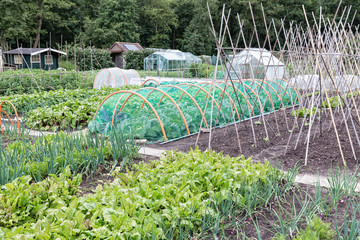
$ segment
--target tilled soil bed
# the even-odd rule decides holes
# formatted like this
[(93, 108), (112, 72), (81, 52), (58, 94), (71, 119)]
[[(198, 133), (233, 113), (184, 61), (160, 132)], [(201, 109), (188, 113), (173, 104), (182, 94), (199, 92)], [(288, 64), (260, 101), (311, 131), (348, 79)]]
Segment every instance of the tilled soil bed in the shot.
[[(238, 124), (216, 129), (212, 132), (213, 138), (211, 144), (212, 150), (233, 156), (243, 155), (246, 157), (253, 157), (253, 160), (263, 162), (268, 160), (273, 164), (285, 170), (291, 169), (297, 164), (302, 167), (302, 172), (306, 172), (314, 174), (329, 175), (329, 169), (336, 169), (337, 165), (341, 168), (344, 167), (335, 133), (328, 110), (324, 110), (321, 116), (323, 120), (321, 124), (317, 118), (312, 128), (307, 163), (305, 167), (306, 146), (305, 142), (309, 128), (308, 120), (303, 123), (303, 118), (297, 118), (297, 127), (293, 128), (295, 119), (290, 113), (294, 110), (290, 108), (285, 110), (281, 110), (264, 116), (264, 119), (259, 117), (253, 119), (256, 139), (256, 146), (255, 143), (250, 120)], [(204, 151), (209, 147), (209, 133), (200, 133), (198, 141), (196, 146), (197, 134), (178, 140), (166, 143), (154, 144), (151, 147), (168, 150), (188, 151), (197, 146)], [(338, 112), (335, 116), (341, 145), (348, 169), (353, 172), (358, 168), (358, 162), (354, 157), (346, 129), (345, 124), (341, 124), (342, 118)], [(356, 157), (360, 157), (360, 149), (355, 137), (353, 126), (349, 120), (347, 121)], [(241, 152), (237, 141), (236, 126), (240, 140)], [(294, 149), (298, 136), (299, 140), (296, 149)], [(354, 124), (359, 133), (359, 125)], [(313, 133), (319, 133), (321, 128), (323, 133), (314, 135)], [(299, 133), (303, 124), (302, 132), (299, 137)], [(268, 133), (266, 136), (265, 125)]]

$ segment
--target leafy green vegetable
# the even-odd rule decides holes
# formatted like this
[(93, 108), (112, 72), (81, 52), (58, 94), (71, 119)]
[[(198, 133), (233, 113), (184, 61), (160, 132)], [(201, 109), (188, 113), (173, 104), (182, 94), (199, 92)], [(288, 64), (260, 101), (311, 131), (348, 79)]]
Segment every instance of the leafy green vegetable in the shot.
[[(28, 236), (32, 238), (89, 239), (165, 239), (165, 233), (171, 229), (173, 235), (168, 237), (175, 239), (179, 236), (181, 227), (189, 229), (195, 234), (201, 231), (202, 219), (216, 217), (217, 205), (227, 200), (244, 212), (247, 205), (255, 203), (254, 207), (264, 204), (268, 196), (269, 189), (278, 185), (282, 178), (282, 172), (273, 168), (268, 164), (252, 163), (251, 159), (239, 158), (234, 158), (210, 151), (201, 153), (198, 149), (187, 153), (168, 152), (165, 158), (157, 161), (135, 165), (135, 171), (126, 173), (114, 172), (115, 179), (112, 183), (96, 189), (95, 194), (89, 194), (82, 197), (75, 198), (77, 178), (71, 184), (59, 183), (57, 178), (51, 178), (33, 185), (27, 185), (28, 178), (23, 178), (5, 186), (5, 190), (0, 193), (0, 203), (7, 203), (6, 207), (0, 207), (0, 219), (4, 219), (0, 224), (0, 234), (7, 238), (18, 238), (22, 236)], [(60, 177), (66, 182), (70, 181), (66, 173)], [(58, 189), (56, 197), (49, 189)], [(62, 184), (66, 186), (63, 191), (56, 187)], [(25, 213), (25, 218), (19, 218), (20, 211)], [(21, 204), (16, 204), (14, 199), (22, 199)], [(251, 196), (252, 191), (258, 192), (258, 196)], [(73, 185), (75, 189), (68, 188)], [(37, 194), (35, 189), (40, 189)], [(7, 206), (16, 206), (11, 208)]]
[[(339, 107), (344, 105), (344, 104), (340, 97), (338, 96), (332, 96), (334, 97), (330, 97), (329, 100), (331, 108), (334, 108)], [(329, 108), (329, 104), (327, 100), (325, 99), (322, 104), (322, 107), (327, 108)]]
[[(105, 101), (101, 106), (95, 119), (89, 123), (89, 130), (93, 132), (100, 132), (105, 134), (114, 126), (124, 132), (132, 132), (136, 138), (145, 138), (152, 141), (160, 141), (164, 139), (160, 123), (164, 126), (164, 130), (167, 138), (172, 139), (187, 135), (186, 122), (188, 126), (190, 134), (196, 132), (201, 128), (206, 128), (210, 126), (210, 122), (212, 117), (212, 126), (220, 126), (228, 123), (229, 119), (236, 120), (249, 118), (252, 115), (259, 115), (262, 111), (267, 112), (291, 105), (297, 101), (295, 91), (288, 91), (279, 94), (283, 97), (282, 102), (275, 93), (275, 88), (269, 89), (268, 92), (256, 90), (256, 85), (252, 85), (255, 91), (245, 90), (240, 83), (235, 83), (236, 90), (232, 87), (219, 82), (218, 88), (212, 88), (210, 84), (202, 83), (198, 83), (194, 85), (179, 84), (175, 87), (163, 85), (157, 86), (158, 92), (151, 88), (142, 88), (136, 91), (142, 98), (128, 93), (119, 93), (112, 96)], [(209, 92), (214, 95), (215, 103), (212, 110), (208, 103), (209, 97)], [(224, 97), (222, 89), (226, 86), (229, 97)], [(184, 121), (176, 106), (177, 105), (183, 114), (186, 121)], [(159, 117), (159, 120), (152, 109), (154, 108)], [(222, 103), (220, 113), (219, 112), (219, 102)], [(238, 94), (240, 106), (237, 101), (236, 94)], [(161, 90), (167, 93), (170, 97), (164, 95)], [(184, 93), (185, 90), (191, 97)], [(245, 95), (239, 95), (241, 91)], [(244, 82), (251, 85), (251, 82)], [(144, 98), (149, 102), (145, 103)], [(256, 97), (254, 92), (258, 92)], [(206, 119), (207, 125), (205, 123), (204, 118)], [(270, 95), (272, 99), (271, 103)]]
[(301, 107), (303, 108), (298, 109), (293, 112), (292, 111), (292, 116), (296, 116), (302, 118), (306, 116), (306, 117), (310, 117), (312, 114), (312, 116), (315, 115), (315, 114), (320, 112), (320, 110), (318, 108), (314, 107), (312, 109), (310, 108)]
[(309, 222), (305, 230), (301, 230), (295, 239), (296, 240), (330, 240), (335, 238), (336, 236), (335, 232), (330, 227), (330, 223), (325, 223), (316, 215), (314, 215), (310, 222)]
[(30, 70), (26, 69), (21, 69), (14, 71), (6, 71), (1, 74), (0, 89), (0, 95), (9, 95), (16, 94), (33, 93), (41, 91), (57, 90), (62, 89), (69, 89), (88, 88), (92, 87), (94, 78), (98, 71), (92, 71), (80, 72), (70, 71), (66, 72), (58, 70), (54, 70), (50, 71), (37, 69)]
[[(100, 102), (108, 95), (116, 91), (127, 89), (131, 89), (138, 88), (138, 86), (126, 86), (119, 88), (85, 89), (69, 90), (61, 90), (45, 92), (42, 92), (38, 94), (20, 95), (15, 95), (1, 98), (2, 101), (7, 100), (12, 102), (20, 113), (24, 113), (25, 115), (27, 127), (34, 129), (39, 129), (45, 131), (52, 130), (52, 131), (81, 128), (87, 125), (89, 121), (93, 116)], [(9, 105), (4, 105), (6, 113), (14, 113)]]

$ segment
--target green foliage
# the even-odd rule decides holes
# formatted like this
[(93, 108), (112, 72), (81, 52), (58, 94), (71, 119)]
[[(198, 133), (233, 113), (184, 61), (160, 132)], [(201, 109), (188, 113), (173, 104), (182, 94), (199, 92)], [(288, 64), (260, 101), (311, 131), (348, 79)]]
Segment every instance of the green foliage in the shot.
[(334, 231), (330, 227), (330, 223), (325, 223), (316, 215), (314, 215), (310, 222), (308, 224), (305, 230), (301, 230), (295, 239), (296, 240), (329, 240), (334, 239), (336, 235)]
[[(211, 55), (216, 52), (213, 37), (209, 30), (210, 24), (207, 8), (207, 2), (210, 8), (215, 29), (220, 30), (222, 6), (226, 2), (226, 8), (232, 10), (229, 20), (229, 29), (233, 37), (238, 35), (239, 29), (237, 17), (235, 13), (239, 14), (244, 22), (243, 28), (245, 41), (249, 42), (252, 35), (253, 27), (251, 14), (249, 10), (249, 5), (247, 1), (242, 1), (196, 0), (68, 0), (42, 0), (38, 1), (12, 0), (2, 0), (0, 4), (0, 39), (2, 47), (6, 46), (5, 42), (11, 43), (12, 47), (17, 46), (17, 39), (20, 46), (28, 47), (37, 35), (39, 19), (44, 20), (41, 29), (41, 47), (47, 47), (47, 43), (51, 42), (53, 46), (66, 42), (70, 43), (75, 41), (102, 48), (108, 49), (115, 41), (140, 42), (142, 46), (147, 47), (169, 48), (192, 52), (197, 55), (204, 54)], [(339, 2), (334, 0), (326, 1), (301, 1), (293, 0), (269, 1), (251, 0), (255, 21), (260, 25), (257, 29), (261, 47), (266, 37), (266, 29), (263, 25), (263, 19), (260, 5), (263, 4), (267, 19), (274, 19), (276, 26), (281, 25), (281, 19), (286, 16), (285, 23), (291, 22), (306, 25), (302, 9), (302, 4), (308, 12), (313, 12), (318, 17), (321, 5), (323, 17), (332, 19)], [(356, 1), (344, 0), (342, 5), (346, 6), (351, 5), (353, 9), (360, 9), (360, 2)], [(358, 12), (354, 17), (354, 26), (359, 25), (360, 16)], [(279, 34), (279, 46), (283, 45), (286, 37)], [(226, 37), (224, 44), (229, 47), (230, 41)], [(245, 47), (241, 39), (238, 48)], [(41, 2), (44, 8), (40, 10)], [(337, 15), (337, 22), (341, 15)], [(310, 18), (310, 24), (314, 21)]]
[(111, 132), (110, 137), (107, 141), (103, 135), (95, 139), (94, 136), (88, 133), (78, 134), (69, 134), (62, 132), (57, 133), (59, 134), (42, 136), (37, 139), (32, 143), (25, 141), (17, 141), (8, 144), (6, 148), (0, 150), (0, 185), (5, 184), (19, 177), (29, 174), (34, 181), (40, 181), (50, 174), (60, 174), (68, 165), (73, 174), (80, 173), (93, 174), (100, 166), (105, 167), (115, 166), (120, 162), (122, 167), (127, 167), (131, 162), (132, 158), (137, 156), (138, 148), (132, 140), (128, 142), (128, 138), (132, 139), (130, 135), (125, 136), (118, 132)]
[(55, 90), (60, 89), (68, 89), (89, 88), (93, 86), (93, 81), (97, 72), (76, 72), (72, 71), (68, 72), (61, 72), (60, 70), (48, 71), (43, 70), (35, 69), (31, 71), (27, 69), (21, 69), (23, 70), (10, 71), (6, 71), (1, 74), (0, 89), (0, 95), (8, 95), (29, 93), (33, 93), (43, 91)]
[(47, 131), (49, 130), (53, 131), (69, 129), (80, 129), (88, 124), (88, 122), (93, 116), (95, 112), (103, 97), (94, 97), (94, 98), (82, 101), (75, 100), (67, 101), (63, 103), (57, 104), (50, 107), (44, 107), (35, 109), (31, 111), (27, 114), (26, 123), (27, 127), (31, 129), (38, 129), (43, 131)]
[(171, 48), (171, 36), (172, 30), (178, 26), (178, 17), (175, 13), (175, 10), (172, 6), (173, 0), (138, 0), (137, 2), (139, 10), (139, 20), (141, 24), (142, 30), (140, 34), (140, 38), (145, 46), (153, 47), (158, 48)]
[(139, 12), (136, 0), (102, 0), (96, 8), (96, 13), (94, 17), (85, 17), (84, 26), (84, 32), (79, 35), (82, 42), (104, 48), (109, 48), (115, 41), (126, 42), (139, 42), (140, 38), (140, 29), (138, 24)]
[(1, 187), (0, 200), (3, 203), (0, 208), (0, 237), (4, 237), (1, 233), (4, 233), (3, 228), (12, 228), (15, 226), (27, 225), (35, 222), (34, 220), (45, 214), (45, 210), (50, 209), (55, 209), (59, 207), (66, 206), (76, 198), (76, 194), (80, 191), (78, 187), (81, 182), (81, 175), (73, 176), (69, 167), (66, 167), (59, 177), (52, 175), (52, 177), (36, 184), (31, 184), (32, 177), (28, 176), (23, 176)]
[(299, 109), (298, 109), (293, 112), (292, 111), (292, 116), (296, 116), (302, 118), (306, 116), (307, 118), (316, 114), (317, 113), (321, 112), (320, 111), (318, 108), (314, 107), (312, 109), (303, 107)]
[(150, 55), (155, 51), (153, 50), (143, 50), (139, 51), (130, 51), (126, 52), (124, 58), (125, 58), (126, 66), (127, 69), (143, 70), (144, 68), (144, 58), (145, 58)]
[[(76, 46), (74, 49), (74, 47), (70, 45), (67, 50), (68, 52), (68, 59), (75, 62), (75, 50), (76, 52), (76, 70), (87, 71), (96, 69), (100, 69), (114, 67), (114, 63), (111, 58), (110, 53), (107, 49), (104, 49), (92, 47), (82, 47)], [(64, 56), (61, 58), (65, 58)]]
[[(223, 100), (218, 120), (217, 118), (220, 106), (214, 105), (213, 112), (209, 106), (204, 113), (198, 109), (205, 109), (207, 102), (208, 92), (211, 91), (211, 85), (199, 83), (199, 87), (184, 85), (176, 85), (187, 91), (193, 99), (177, 88), (171, 88), (161, 85), (156, 88), (166, 91), (172, 99), (181, 99), (177, 104), (184, 117), (183, 119), (179, 110), (175, 107), (173, 102), (160, 91), (155, 91), (144, 88), (137, 91), (140, 94), (154, 107), (159, 117), (159, 121), (153, 110), (148, 104), (143, 104), (144, 100), (139, 97), (133, 96), (127, 100), (125, 105), (126, 97), (121, 93), (113, 95), (102, 104), (95, 119), (89, 123), (89, 130), (93, 132), (101, 132), (107, 134), (112, 127), (120, 128), (122, 132), (132, 132), (135, 138), (146, 139), (153, 141), (162, 141), (164, 135), (160, 122), (162, 123), (167, 139), (172, 139), (187, 135), (198, 131), (200, 127), (207, 128), (210, 124), (212, 114), (212, 126), (221, 126), (227, 123), (234, 113), (234, 119), (248, 118), (252, 115), (260, 115), (260, 108), (255, 106), (260, 100), (265, 112), (271, 111), (273, 107), (267, 94), (263, 90), (259, 95), (259, 100), (249, 91), (244, 90), (242, 85), (239, 82), (234, 84), (235, 89), (231, 86), (220, 83), (219, 88), (215, 88), (214, 96), (215, 102), (220, 102), (223, 95), (222, 89), (227, 85), (227, 90), (231, 96), (231, 101), (226, 96)], [(295, 91), (287, 94), (283, 93), (284, 97), (283, 102), (289, 104), (295, 100)], [(283, 106), (275, 93), (271, 93), (274, 100), (274, 109), (278, 109)], [(251, 94), (246, 98), (244, 97), (240, 98), (240, 107), (237, 103), (235, 108), (236, 97), (235, 92), (241, 91), (245, 96)], [(251, 106), (253, 112), (247, 109), (247, 105)], [(243, 117), (241, 114), (241, 109), (243, 109)], [(246, 99), (254, 99), (248, 102)], [(120, 111), (121, 106), (123, 106), (121, 112)], [(186, 128), (185, 122), (189, 128)]]
[[(58, 183), (58, 178), (51, 178), (37, 184), (32, 185), (26, 184), (29, 180), (17, 180), (6, 186), (6, 192), (0, 194), (0, 202), (4, 202), (10, 206), (20, 206), (28, 214), (30, 208), (32, 218), (26, 218), (21, 223), (17, 214), (9, 214), (9, 208), (0, 208), (0, 216), (7, 216), (0, 224), (0, 236), (7, 238), (17, 238), (23, 234), (39, 238), (46, 234), (47, 238), (81, 239), (102, 238), (112, 239), (121, 236), (121, 239), (178, 239), (185, 230), (189, 230), (193, 236), (203, 230), (203, 219), (213, 219), (218, 216), (217, 211), (221, 205), (227, 204), (237, 207), (241, 212), (251, 198), (250, 192), (256, 192), (260, 194), (253, 197), (254, 207), (263, 205), (268, 198), (267, 193), (268, 188), (277, 187), (283, 176), (282, 172), (273, 168), (268, 164), (255, 164), (243, 157), (234, 158), (210, 151), (202, 153), (198, 150), (187, 153), (168, 152), (162, 160), (135, 165), (135, 171), (126, 173), (116, 171), (114, 181), (110, 184), (97, 188), (95, 193), (76, 198), (74, 196), (79, 179), (75, 179), (72, 184), (67, 184), (69, 171), (62, 177), (66, 183)], [(68, 186), (53, 198), (52, 191), (45, 192), (49, 189), (54, 189), (61, 184)], [(45, 195), (43, 200), (40, 196), (41, 201), (30, 201), (38, 198), (33, 189), (39, 189), (39, 196)], [(21, 189), (16, 185), (18, 181), (22, 181)], [(19, 205), (15, 199), (24, 200)], [(65, 191), (70, 186), (75, 186), (71, 190)], [(42, 226), (46, 231), (37, 231)], [(50, 194), (50, 200), (46, 199)], [(19, 209), (12, 207), (15, 211)]]
[[(39, 94), (12, 96), (4, 99), (10, 100), (20, 112), (24, 112), (26, 116), (26, 123), (27, 127), (44, 131), (52, 130), (52, 131), (82, 128), (87, 125), (94, 115), (98, 106), (105, 97), (116, 91), (133, 89), (138, 88), (138, 86), (130, 85), (126, 85), (120, 88), (85, 89), (71, 90), (62, 90), (46, 92), (43, 92)], [(9, 113), (11, 110), (7, 105)]]
[(204, 78), (208, 78), (210, 74), (214, 71), (215, 66), (211, 65), (203, 64), (201, 64), (200, 68), (198, 64), (191, 64), (189, 68), (189, 72), (191, 73), (192, 77)]
[(203, 0), (193, 1), (194, 5), (192, 11), (193, 11), (193, 15), (189, 23), (186, 27), (181, 42), (182, 49), (183, 49), (196, 55), (207, 54), (212, 54), (214, 46), (213, 37), (210, 30), (208, 29), (212, 26), (210, 24), (208, 12), (205, 5), (209, 4), (209, 7), (212, 13), (216, 13), (222, 4), (218, 1), (214, 0), (209, 1)]
[(338, 96), (334, 96), (329, 98), (329, 102), (326, 99), (322, 102), (321, 106), (325, 108), (329, 108), (329, 103), (330, 102), (331, 109), (332, 108), (336, 108), (344, 105), (344, 104), (340, 97)]
[[(71, 100), (75, 101), (76, 100), (80, 101), (95, 97), (101, 97), (106, 96), (118, 89), (108, 88), (103, 88), (101, 89), (77, 89), (73, 90), (63, 89), (52, 91), (35, 92), (34, 94), (19, 94), (1, 97), (0, 100), (1, 101), (7, 100), (13, 103), (18, 112), (23, 113), (35, 109), (39, 107), (48, 107)], [(120, 89), (125, 89), (136, 88), (137, 86), (127, 86)], [(12, 113), (10, 108), (5, 108), (6, 112), (10, 112)]]

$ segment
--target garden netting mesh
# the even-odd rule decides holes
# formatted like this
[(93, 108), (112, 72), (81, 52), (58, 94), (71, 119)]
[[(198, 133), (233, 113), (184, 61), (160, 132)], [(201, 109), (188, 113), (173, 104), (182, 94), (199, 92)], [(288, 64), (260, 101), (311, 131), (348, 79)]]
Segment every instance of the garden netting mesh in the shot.
[[(132, 90), (123, 90), (109, 95), (100, 105), (93, 119), (89, 125), (89, 131), (96, 132), (109, 133), (112, 128), (116, 128), (124, 133), (128, 133), (139, 139), (147, 139), (151, 141), (160, 141), (178, 138), (199, 131), (199, 128), (206, 128), (224, 125), (236, 121), (242, 120), (268, 112), (296, 104), (299, 98), (298, 92), (284, 80), (275, 79), (273, 80), (252, 80), (234, 81), (234, 88), (231, 83), (218, 82), (214, 85), (210, 82), (200, 82), (196, 83), (186, 82), (168, 82)], [(212, 121), (211, 126), (211, 107), (213, 101)]]
[(142, 81), (140, 76), (138, 72), (137, 71), (132, 69), (126, 70), (115, 67), (113, 68), (108, 68), (100, 70), (97, 74), (94, 80), (93, 88), (98, 89), (99, 89), (103, 87), (109, 87), (116, 88), (120, 87), (124, 85), (141, 85)]

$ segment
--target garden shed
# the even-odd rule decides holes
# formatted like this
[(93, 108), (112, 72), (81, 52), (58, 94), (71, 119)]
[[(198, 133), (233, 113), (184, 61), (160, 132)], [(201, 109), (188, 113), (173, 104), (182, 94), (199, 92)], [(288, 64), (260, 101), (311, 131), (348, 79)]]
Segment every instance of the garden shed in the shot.
[(111, 54), (112, 60), (115, 64), (116, 67), (120, 68), (124, 68), (125, 64), (124, 59), (124, 53), (125, 53), (129, 51), (138, 51), (143, 50), (143, 47), (138, 43), (119, 42), (115, 42), (109, 49), (109, 50)]
[(141, 85), (142, 83), (141, 77), (137, 71), (132, 69), (128, 70), (124, 70), (116, 67), (112, 68), (108, 68), (100, 70), (97, 74), (94, 81), (93, 88), (95, 89), (99, 89), (103, 87), (110, 87), (114, 88), (123, 86), (124, 85)]
[(45, 70), (56, 69), (59, 67), (58, 60), (60, 55), (66, 55), (66, 53), (61, 51), (50, 48), (19, 48), (4, 52), (5, 60), (7, 64), (11, 65), (16, 66), (17, 69), (24, 69), (28, 68), (33, 69), (43, 69)]
[(239, 79), (237, 78), (246, 79), (263, 79), (284, 78), (285, 74), (285, 66), (283, 62), (282, 62), (270, 52), (266, 49), (254, 48), (247, 48), (242, 51), (233, 57), (232, 67), (230, 67), (230, 63), (226, 63), (228, 68), (232, 79)]
[(180, 71), (188, 69), (192, 64), (198, 65), (196, 68), (200, 67), (202, 60), (198, 57), (188, 52), (182, 52), (178, 50), (166, 50), (164, 51), (157, 51), (152, 54), (144, 59), (144, 70), (151, 71), (155, 70), (158, 71)]

